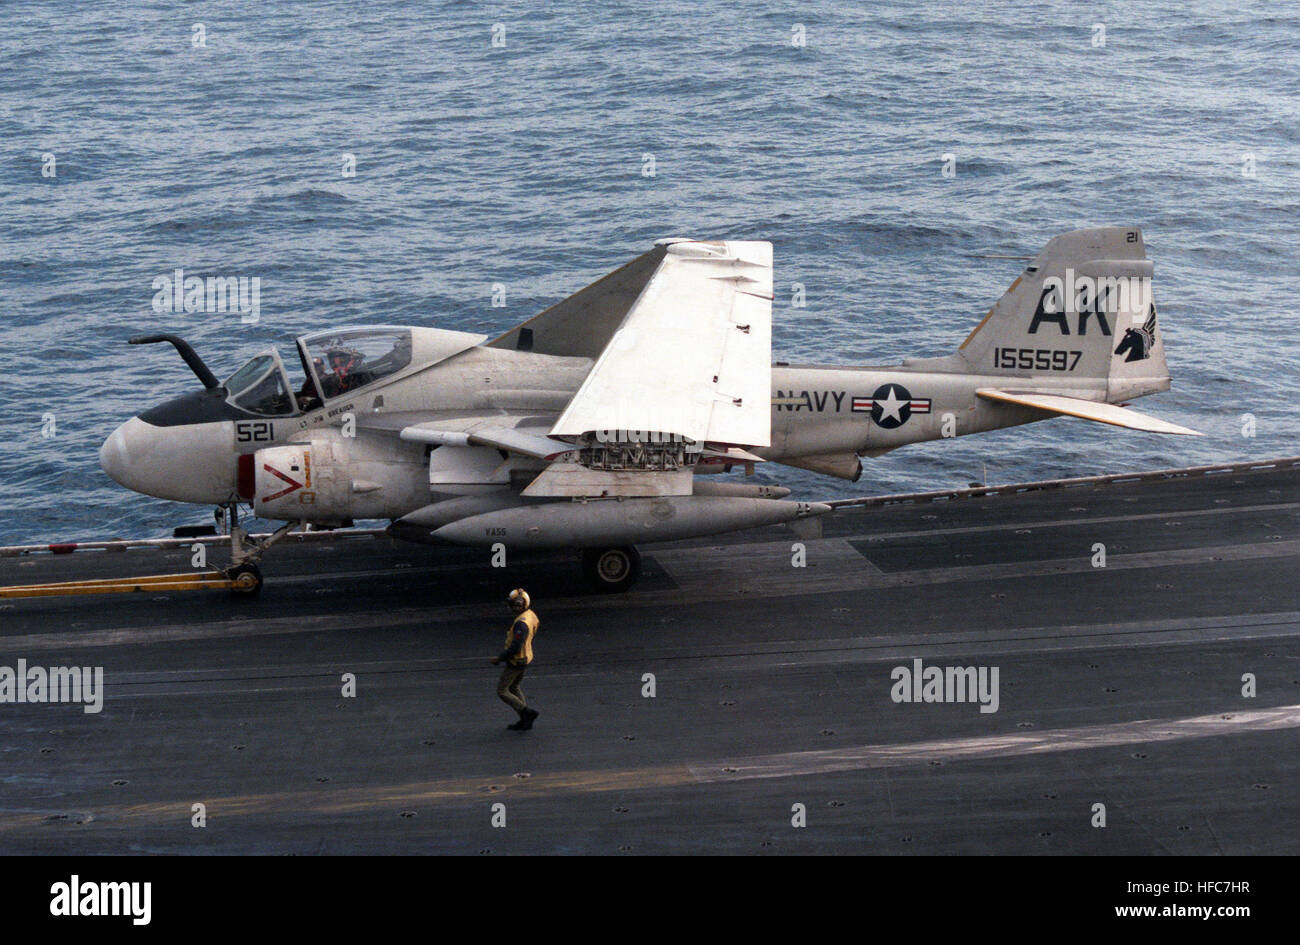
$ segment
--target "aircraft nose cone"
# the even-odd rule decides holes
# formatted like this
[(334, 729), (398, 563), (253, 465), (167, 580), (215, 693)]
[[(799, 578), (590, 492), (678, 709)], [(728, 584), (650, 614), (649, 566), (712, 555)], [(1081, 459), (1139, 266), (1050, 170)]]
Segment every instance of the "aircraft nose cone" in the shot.
[(117, 427), (100, 448), (100, 462), (105, 474), (121, 486), (138, 493), (168, 500), (204, 504), (212, 504), (228, 501), (237, 493), (237, 453), (232, 449), (234, 432), (232, 423), (205, 423), (160, 427), (137, 416)]
[(108, 476), (120, 485), (131, 488), (130, 484), (126, 481), (127, 473), (130, 466), (130, 458), (128, 446), (128, 427), (134, 422), (139, 422), (133, 420), (119, 426), (106, 440), (101, 447), (99, 454), (101, 467)]

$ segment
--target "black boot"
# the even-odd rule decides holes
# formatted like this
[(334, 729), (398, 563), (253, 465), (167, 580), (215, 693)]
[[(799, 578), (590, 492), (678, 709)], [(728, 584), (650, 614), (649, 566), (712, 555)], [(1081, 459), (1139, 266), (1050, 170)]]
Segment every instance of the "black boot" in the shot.
[(521, 714), (521, 720), (519, 726), (521, 730), (530, 730), (533, 726), (534, 721), (538, 718), (540, 713), (533, 709), (529, 708), (525, 708)]
[(519, 720), (506, 726), (508, 730), (519, 731), (526, 730), (531, 727), (531, 722), (526, 713), (529, 711), (526, 709), (519, 712)]

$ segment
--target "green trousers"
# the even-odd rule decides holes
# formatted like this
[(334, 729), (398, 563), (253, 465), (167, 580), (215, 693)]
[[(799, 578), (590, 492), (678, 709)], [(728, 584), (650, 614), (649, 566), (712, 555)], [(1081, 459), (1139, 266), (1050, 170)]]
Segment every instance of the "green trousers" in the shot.
[(507, 664), (500, 677), (497, 689), (498, 697), (517, 712), (522, 713), (527, 707), (524, 695), (520, 686), (528, 666), (521, 666), (517, 667)]

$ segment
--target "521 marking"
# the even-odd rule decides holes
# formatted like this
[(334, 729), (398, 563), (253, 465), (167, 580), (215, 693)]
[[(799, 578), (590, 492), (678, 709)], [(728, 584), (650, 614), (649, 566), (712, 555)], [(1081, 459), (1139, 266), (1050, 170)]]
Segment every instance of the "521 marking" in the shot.
[(273, 424), (268, 421), (238, 421), (236, 425), (236, 441), (242, 443), (255, 442), (269, 442), (274, 440)]
[(1041, 349), (1002, 347), (994, 350), (994, 368), (1049, 371), (1073, 371), (1081, 358), (1081, 350)]

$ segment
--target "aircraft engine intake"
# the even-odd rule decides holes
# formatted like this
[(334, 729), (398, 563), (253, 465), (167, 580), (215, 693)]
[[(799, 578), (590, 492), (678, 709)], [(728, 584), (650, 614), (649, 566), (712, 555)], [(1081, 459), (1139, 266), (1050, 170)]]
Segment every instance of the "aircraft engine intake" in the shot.
[(254, 493), (253, 500), (254, 514), (264, 518), (329, 523), (366, 518), (395, 518), (428, 502), (428, 487), (422, 451), (408, 444), (364, 436), (345, 437), (333, 430), (322, 430), (313, 434), (308, 442), (261, 449), (253, 455)]

